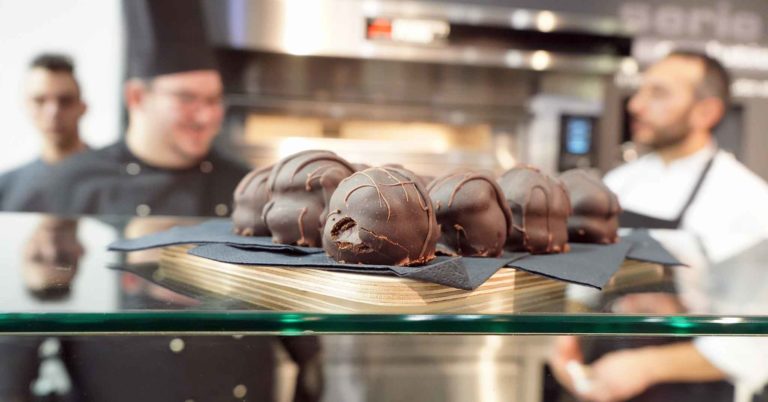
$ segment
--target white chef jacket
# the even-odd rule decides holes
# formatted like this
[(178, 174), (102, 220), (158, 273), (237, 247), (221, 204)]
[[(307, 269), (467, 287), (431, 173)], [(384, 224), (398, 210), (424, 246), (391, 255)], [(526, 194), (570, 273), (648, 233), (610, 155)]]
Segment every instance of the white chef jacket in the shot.
[[(710, 146), (691, 155), (666, 164), (657, 154), (651, 153), (609, 172), (604, 178), (606, 185), (616, 193), (623, 209), (662, 219), (672, 220), (676, 219), (688, 200), (707, 162), (714, 156), (713, 163), (696, 197), (682, 218), (680, 229), (694, 235), (700, 243), (708, 261), (714, 269), (728, 269), (726, 264), (720, 264), (768, 238), (768, 185), (728, 153)], [(697, 348), (710, 362), (728, 375), (733, 382), (750, 390), (760, 390), (768, 381), (768, 338), (722, 337), (702, 337), (693, 341)], [(713, 310), (717, 310), (717, 306), (710, 306)]]
[(768, 184), (741, 164), (730, 154), (724, 151), (716, 151), (712, 145), (687, 157), (665, 164), (657, 154), (651, 153), (609, 172), (604, 179), (607, 186), (616, 193), (623, 209), (662, 219), (674, 220), (683, 208), (707, 162), (716, 153), (712, 166), (699, 191), (682, 220), (681, 229), (695, 235), (701, 241), (710, 261), (717, 263), (733, 256), (768, 237)]

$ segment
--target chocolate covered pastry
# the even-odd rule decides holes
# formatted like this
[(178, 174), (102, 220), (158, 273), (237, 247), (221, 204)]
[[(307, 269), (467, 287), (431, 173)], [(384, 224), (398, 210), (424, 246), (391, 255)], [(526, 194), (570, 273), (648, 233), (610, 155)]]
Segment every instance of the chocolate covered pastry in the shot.
[(263, 209), (269, 200), (269, 196), (267, 186), (267, 180), (271, 171), (272, 167), (270, 167), (253, 170), (240, 181), (234, 193), (234, 209), (232, 216), (235, 233), (245, 236), (269, 236), (270, 234), (262, 215)]
[(354, 174), (341, 182), (330, 201), (328, 217), (323, 232), (323, 248), (336, 262), (408, 266), (427, 263), (434, 258), (439, 229), (431, 201), (426, 190), (411, 171), (395, 167), (374, 167)]
[(564, 173), (559, 177), (568, 191), (573, 209), (573, 215), (569, 217), (568, 222), (569, 240), (573, 242), (608, 244), (618, 242), (617, 232), (619, 225), (618, 217), (621, 210), (617, 197), (601, 180), (585, 171), (576, 169)]
[(513, 220), (513, 225), (507, 240), (507, 249), (514, 251), (525, 251), (535, 254), (561, 253), (569, 250), (568, 244), (567, 219), (571, 212), (571, 207), (567, 192), (561, 182), (531, 167), (516, 167), (504, 173), (498, 181), (512, 212)]
[(371, 166), (367, 164), (363, 163), (352, 163), (352, 165), (355, 169), (355, 171), (361, 171), (370, 168)]
[(436, 176), (424, 175), (418, 175), (424, 185), (427, 186), (433, 181), (436, 179)]
[(428, 187), (430, 198), (432, 199), (438, 222), (441, 228), (440, 244), (446, 246), (450, 254), (467, 256), (498, 257), (502, 252), (512, 225), (512, 217), (503, 192), (490, 173), (479, 171), (459, 171), (436, 179)]
[(428, 185), (434, 178), (417, 174), (404, 167), (402, 164), (394, 163), (389, 163), (381, 165), (381, 167), (390, 168), (394, 168), (403, 170), (413, 177), (415, 179), (419, 181), (422, 186), (426, 189)]
[(352, 165), (332, 152), (312, 150), (298, 153), (283, 159), (274, 166), (267, 180), (267, 186), (270, 198), (263, 210), (264, 221), (275, 243), (314, 247), (320, 247), (322, 238), (322, 228), (326, 218), (328, 201), (339, 183), (355, 171)]

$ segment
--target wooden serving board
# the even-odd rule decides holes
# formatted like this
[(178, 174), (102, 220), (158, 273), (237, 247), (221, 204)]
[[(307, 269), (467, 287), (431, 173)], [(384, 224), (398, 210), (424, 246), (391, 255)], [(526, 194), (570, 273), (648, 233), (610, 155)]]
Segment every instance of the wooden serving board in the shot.
[[(561, 311), (565, 301), (565, 283), (511, 268), (502, 268), (478, 288), (472, 291), (458, 289), (442, 285), (386, 275), (340, 272), (313, 268), (242, 265), (218, 262), (187, 254), (188, 246), (172, 246), (164, 249), (156, 275), (164, 281), (168, 280), (198, 289), (249, 303), (259, 307), (283, 311), (323, 312), (328, 313), (385, 313), (389, 314), (448, 313), (496, 313), (550, 311)], [(656, 265), (626, 261), (618, 276), (625, 272), (632, 277), (632, 283), (658, 271)]]

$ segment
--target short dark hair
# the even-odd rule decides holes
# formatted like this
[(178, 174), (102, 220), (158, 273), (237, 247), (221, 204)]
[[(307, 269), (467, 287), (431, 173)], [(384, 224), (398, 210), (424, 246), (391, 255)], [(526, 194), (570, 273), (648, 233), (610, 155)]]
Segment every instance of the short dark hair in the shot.
[(705, 53), (693, 50), (675, 50), (667, 55), (667, 57), (679, 57), (694, 60), (701, 63), (704, 70), (703, 78), (696, 90), (700, 96), (709, 97), (717, 97), (724, 103), (727, 108), (731, 101), (730, 86), (731, 80), (730, 75), (721, 62)]
[(44, 53), (46, 54), (41, 54), (35, 57), (30, 64), (30, 69), (41, 68), (53, 72), (62, 72), (70, 74), (74, 76), (75, 68), (72, 58), (66, 55), (62, 54)]
[(81, 90), (80, 85), (75, 76), (75, 68), (74, 63), (71, 57), (64, 54), (48, 53), (44, 53), (35, 57), (31, 62), (29, 68), (31, 70), (38, 68), (45, 70), (52, 73), (62, 73), (70, 75), (77, 89), (78, 97), (81, 96), (80, 92)]

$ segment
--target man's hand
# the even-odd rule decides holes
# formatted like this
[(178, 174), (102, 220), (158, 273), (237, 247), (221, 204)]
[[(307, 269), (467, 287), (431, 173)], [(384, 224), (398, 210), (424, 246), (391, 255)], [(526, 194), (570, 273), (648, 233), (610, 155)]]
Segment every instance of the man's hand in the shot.
[(556, 338), (552, 352), (549, 358), (549, 364), (553, 374), (561, 385), (574, 395), (578, 395), (574, 379), (568, 371), (568, 367), (569, 363), (574, 362), (578, 364), (582, 364), (583, 358), (578, 338), (574, 336), (561, 336)]
[(703, 356), (692, 342), (688, 341), (659, 346), (654, 346), (618, 351), (607, 354), (592, 364), (573, 371), (583, 371), (585, 378), (582, 382), (587, 387), (575, 387), (574, 377), (567, 370), (569, 362), (581, 363), (581, 351), (576, 337), (564, 336), (557, 339), (549, 363), (557, 380), (574, 395), (583, 400), (598, 402), (618, 402), (633, 398), (655, 384), (675, 382), (703, 382), (723, 380), (727, 376)]
[[(627, 400), (638, 395), (655, 383), (653, 375), (654, 369), (654, 363), (642, 349), (613, 352), (604, 356), (589, 366), (591, 386), (586, 392), (575, 394), (587, 400), (598, 402), (615, 402)], [(655, 365), (664, 363), (656, 360)]]
[(549, 364), (556, 379), (573, 395), (583, 400), (599, 402), (616, 402), (625, 400), (637, 395), (652, 385), (652, 379), (650, 375), (652, 368), (644, 354), (635, 352), (631, 350), (610, 353), (589, 366), (578, 367), (583, 360), (578, 338), (574, 336), (561, 336), (556, 339), (552, 353), (549, 359)]

